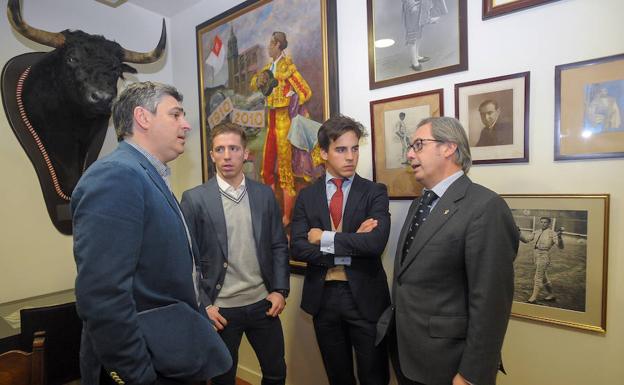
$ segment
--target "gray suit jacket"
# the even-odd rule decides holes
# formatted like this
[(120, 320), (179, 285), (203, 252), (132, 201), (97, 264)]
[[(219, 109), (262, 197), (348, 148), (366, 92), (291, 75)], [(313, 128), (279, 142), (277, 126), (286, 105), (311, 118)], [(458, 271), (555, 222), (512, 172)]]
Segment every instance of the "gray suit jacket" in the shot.
[(412, 203), (397, 244), (392, 292), (393, 304), (384, 312), (378, 324), (378, 340), (382, 339), (394, 324), (396, 328), (399, 357), (402, 371), (408, 378), (430, 385), (449, 385), (457, 372), (476, 385), (494, 385), (501, 360), (500, 353), (513, 299), (513, 263), (518, 247), (518, 232), (510, 211), (504, 200), (495, 193), (470, 181), (465, 175), (454, 182), (440, 199), (417, 234), (409, 253), (401, 264), (401, 255), (409, 225), (419, 200)]
[[(223, 284), (228, 256), (228, 247), (226, 223), (220, 192), (216, 178), (212, 178), (205, 183), (183, 193), (181, 207), (188, 225), (191, 236), (197, 243), (199, 251), (198, 263), (202, 274), (200, 296), (203, 305), (212, 304), (216, 298)], [(247, 178), (246, 183), (251, 212), (255, 246), (264, 283), (269, 292), (282, 289), (289, 290), (289, 265), (288, 244), (281, 220), (282, 216), (272, 190), (267, 186)]]

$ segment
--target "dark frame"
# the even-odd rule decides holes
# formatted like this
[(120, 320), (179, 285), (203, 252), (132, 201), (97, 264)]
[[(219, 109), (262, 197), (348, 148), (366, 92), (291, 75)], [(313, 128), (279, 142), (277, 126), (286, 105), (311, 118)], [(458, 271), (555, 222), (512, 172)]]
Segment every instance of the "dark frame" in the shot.
[(410, 108), (416, 108), (429, 105), (430, 114), (411, 118), (405, 126), (414, 128), (422, 118), (433, 116), (439, 117), (444, 115), (444, 89), (438, 89), (434, 90), (377, 100), (370, 102), (372, 155), (373, 165), (373, 180), (387, 185), (389, 198), (395, 200), (411, 200), (418, 196), (423, 187), (413, 178), (408, 165), (401, 166), (400, 160), (396, 167), (388, 168), (388, 158), (393, 151), (388, 151), (388, 145), (386, 138), (393, 137), (393, 135), (388, 136), (388, 128), (385, 123), (386, 113), (398, 113), (406, 111)]
[[(311, 74), (320, 81), (311, 82), (308, 77), (307, 81), (313, 90), (311, 101), (315, 100), (317, 112), (315, 118), (319, 123), (339, 112), (338, 67), (336, 13), (336, 0), (304, 0), (311, 4), (320, 6), (320, 15), (313, 14), (312, 19), (321, 21), (319, 28), (321, 37), (319, 58), (314, 66), (308, 65), (309, 71), (301, 75)], [(235, 96), (239, 95), (239, 90), (229, 89), (215, 81), (212, 89), (206, 86), (205, 78), (204, 61), (208, 56), (204, 48), (203, 36), (227, 24), (233, 29), (233, 24), (229, 24), (251, 12), (257, 11), (261, 7), (274, 3), (279, 3), (281, 15), (289, 19), (291, 10), (283, 7), (292, 4), (275, 0), (248, 0), (196, 26), (197, 60), (201, 144), (202, 168), (203, 181), (207, 180), (214, 175), (214, 166), (210, 158), (208, 141), (209, 135), (208, 113), (207, 108), (206, 93), (222, 90), (233, 91)], [(245, 36), (253, 36), (252, 46), (239, 51), (241, 56), (246, 54), (245, 49), (256, 50), (258, 59), (255, 63), (259, 63), (266, 49), (266, 42), (270, 38), (270, 34), (257, 37), (249, 34)], [(305, 272), (306, 264), (291, 260), (291, 272), (301, 274)], [(258, 138), (256, 142), (259, 155), (263, 141), (263, 130), (266, 125), (266, 121), (260, 124), (263, 128), (256, 127)], [(286, 32), (290, 41), (291, 31), (284, 25), (289, 23), (283, 22), (282, 26), (276, 26), (273, 30), (280, 30)], [(264, 65), (254, 67), (253, 71), (259, 71)], [(223, 49), (228, 48), (228, 42), (223, 41)], [(248, 80), (240, 80), (239, 84), (247, 84)], [(301, 64), (297, 63), (298, 71), (302, 71)], [(293, 44), (289, 44), (287, 51), (290, 52)], [(261, 111), (265, 110), (250, 110), (246, 112)], [(271, 9), (272, 15), (278, 11)], [(224, 115), (228, 114), (233, 110), (229, 109)], [(239, 32), (237, 39), (242, 37)], [(209, 112), (214, 113), (218, 108)], [(227, 35), (231, 36), (235, 31)], [(246, 76), (253, 72), (247, 72)], [(294, 4), (292, 10), (296, 9)], [(249, 65), (247, 69), (253, 66)]]
[[(579, 251), (584, 247), (585, 273), (586, 281), (584, 285), (584, 309), (578, 310), (567, 308), (558, 299), (548, 304), (548, 300), (539, 300), (535, 303), (527, 303), (526, 298), (514, 299), (511, 313), (512, 317), (602, 333), (606, 332), (609, 227), (610, 194), (501, 194), (513, 212), (526, 216), (534, 216), (538, 218), (542, 215), (570, 211), (581, 211), (586, 213), (586, 235), (572, 228), (562, 228), (564, 247), (560, 252), (566, 254), (561, 256), (551, 255), (550, 273), (554, 289), (558, 289), (559, 296), (565, 296), (565, 286), (578, 288), (578, 281), (556, 283), (558, 279), (569, 278), (570, 269), (565, 266), (559, 266), (559, 274), (556, 270), (557, 265), (565, 261), (570, 261), (582, 255)], [(514, 263), (514, 269), (518, 272), (522, 263), (534, 264), (533, 261), (526, 262), (532, 256), (522, 255), (522, 247), (533, 252), (535, 239), (526, 243), (520, 242), (520, 251)], [(519, 228), (526, 232), (530, 229), (523, 228), (520, 220), (516, 219)], [(516, 273), (516, 284), (523, 281), (520, 275)]]
[[(596, 83), (616, 80), (624, 82), (623, 72), (624, 68), (624, 54), (620, 54), (555, 66), (555, 115), (554, 146), (554, 160), (571, 160), (617, 158), (624, 158), (624, 124), (621, 124), (620, 132), (607, 132), (572, 143), (575, 139), (572, 130), (579, 127), (584, 128), (584, 117), (573, 114), (578, 114), (579, 106), (571, 106), (580, 96), (581, 88), (592, 82)], [(593, 146), (593, 151), (575, 152), (565, 149), (566, 146), (572, 146), (580, 142), (580, 146), (586, 147)], [(562, 88), (567, 88), (566, 92), (562, 93)], [(583, 135), (583, 131), (577, 134)], [(624, 108), (623, 104), (620, 108)]]
[(368, 42), (369, 80), (369, 85), (370, 89), (375, 89), (422, 79), (468, 70), (468, 41), (467, 18), (467, 0), (449, 0), (452, 1), (457, 1), (458, 11), (458, 18), (457, 22), (459, 31), (459, 38), (457, 42), (459, 54), (459, 62), (452, 65), (425, 70), (411, 74), (407, 74), (383, 80), (376, 79), (375, 30), (375, 17), (373, 7), (373, 2), (382, 0), (367, 0), (367, 20)]
[[(508, 152), (502, 151), (502, 155), (496, 155), (499, 151), (490, 151), (492, 158), (488, 159), (474, 159), (481, 154), (475, 153), (476, 147), (471, 146), (473, 153), (473, 164), (517, 163), (525, 163), (529, 161), (529, 131), (530, 87), (530, 71), (513, 74), (455, 84), (454, 90), (455, 100), (455, 117), (462, 122), (465, 130), (469, 133), (468, 117), (460, 113), (468, 108), (463, 104), (464, 98), (460, 98), (460, 92), (481, 85), (490, 85), (486, 92), (476, 93), (471, 96), (500, 91), (503, 84), (508, 84), (508, 81), (518, 80), (517, 84), (510, 89), (514, 93), (513, 104), (513, 110), (522, 109), (521, 117), (514, 116), (512, 128), (514, 132), (518, 131), (514, 124), (522, 122), (523, 126), (523, 137), (520, 143), (513, 143), (514, 147), (518, 145), (523, 148)], [(524, 96), (523, 100), (516, 100), (515, 95), (516, 88), (520, 88), (521, 85)], [(485, 147), (477, 148), (485, 153), (489, 150)], [(498, 148), (503, 146), (490, 146)], [(507, 85), (505, 90), (510, 90)]]
[(519, 11), (529, 8), (539, 6), (548, 3), (554, 2), (559, 0), (516, 0), (510, 3), (508, 3), (497, 6), (494, 5), (495, 0), (483, 0), (483, 5), (482, 20), (484, 20)]

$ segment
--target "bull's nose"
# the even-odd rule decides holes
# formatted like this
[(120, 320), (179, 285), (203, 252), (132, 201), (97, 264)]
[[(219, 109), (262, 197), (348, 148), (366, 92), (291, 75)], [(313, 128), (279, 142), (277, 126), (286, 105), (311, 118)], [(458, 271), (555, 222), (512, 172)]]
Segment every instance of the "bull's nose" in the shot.
[(111, 93), (97, 90), (99, 91), (94, 91), (89, 94), (88, 99), (89, 102), (95, 104), (105, 103), (109, 104), (112, 101), (113, 97)]

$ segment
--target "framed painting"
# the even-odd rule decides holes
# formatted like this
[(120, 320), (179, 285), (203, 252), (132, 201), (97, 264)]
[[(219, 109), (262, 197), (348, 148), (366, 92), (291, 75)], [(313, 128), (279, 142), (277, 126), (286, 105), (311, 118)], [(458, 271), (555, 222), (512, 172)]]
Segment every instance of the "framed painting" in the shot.
[(422, 187), (413, 177), (411, 168), (406, 156), (410, 142), (410, 138), (420, 121), (425, 118), (443, 116), (443, 88), (429, 91), (390, 98), (370, 102), (371, 124), (373, 159), (373, 180), (387, 185), (389, 199), (413, 199), (420, 194)]
[[(213, 176), (214, 171), (210, 156), (209, 137), (211, 128), (224, 121), (231, 121), (244, 127), (248, 138), (247, 147), (250, 153), (244, 167), (245, 176), (272, 186), (283, 213), (283, 225), (288, 227), (297, 193), (324, 172), (319, 160), (316, 134), (322, 122), (338, 111), (338, 95), (336, 31), (336, 0), (248, 0), (196, 27), (202, 152), (202, 172), (204, 181)], [(292, 261), (293, 272), (305, 266)]]
[(609, 194), (579, 195), (540, 194), (536, 195), (502, 195), (511, 209), (520, 234), (520, 247), (514, 264), (515, 276), (515, 290), (511, 316), (604, 333), (606, 329), (606, 314), (609, 212)]
[(559, 0), (483, 0), (483, 7), (482, 18), (483, 20), (522, 10), (528, 8), (537, 6), (556, 1)]
[(529, 116), (530, 72), (524, 72), (509, 75), (456, 84), (455, 89), (455, 116), (462, 124), (466, 131), (471, 149), (473, 164), (506, 163), (529, 162)]
[(555, 111), (554, 160), (565, 160), (607, 158), (624, 158), (624, 120), (622, 114), (624, 110), (624, 54), (555, 66)]
[(369, 86), (373, 89), (465, 70), (468, 70), (467, 39), (467, 0), (428, 0), (424, 1), (406, 0), (389, 2), (382, 0), (367, 0), (367, 12), (369, 63)]

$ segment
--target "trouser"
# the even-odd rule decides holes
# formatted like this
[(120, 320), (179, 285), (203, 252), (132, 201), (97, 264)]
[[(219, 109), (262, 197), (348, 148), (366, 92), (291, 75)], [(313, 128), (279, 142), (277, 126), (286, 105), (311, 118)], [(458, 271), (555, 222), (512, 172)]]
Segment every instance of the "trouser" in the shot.
[(547, 274), (547, 270), (550, 264), (550, 258), (548, 250), (544, 250), (534, 249), (534, 261), (536, 268), (534, 277), (534, 281), (533, 296), (537, 297), (542, 287), (546, 286), (547, 288), (551, 288), (551, 283), (549, 278)]
[(288, 107), (281, 107), (268, 109), (268, 122), (267, 133), (264, 148), (263, 160), (261, 172), (264, 184), (273, 185), (276, 183), (276, 173), (279, 178), (279, 185), (285, 192), (291, 196), (296, 196), (292, 163), (292, 148), (288, 138), (291, 122)]
[(314, 327), (326, 372), (331, 385), (356, 385), (356, 380), (354, 375), (353, 360), (353, 351), (355, 351), (358, 378), (361, 385), (387, 385), (389, 380), (388, 358), (385, 344), (375, 347), (376, 322), (372, 322), (362, 317), (354, 301), (348, 282), (342, 281), (327, 281), (324, 288), (321, 308), (314, 317)]
[(233, 366), (228, 372), (212, 379), (212, 385), (234, 385), (236, 381), (236, 376), (238, 357), (238, 351), (243, 333), (245, 334), (257, 356), (262, 372), (262, 385), (285, 385), (286, 369), (283, 331), (279, 317), (272, 317), (265, 314), (270, 306), (270, 301), (262, 300), (256, 303), (247, 306), (228, 308), (220, 308), (219, 312), (227, 321), (227, 326), (221, 331), (220, 335), (232, 356)]

